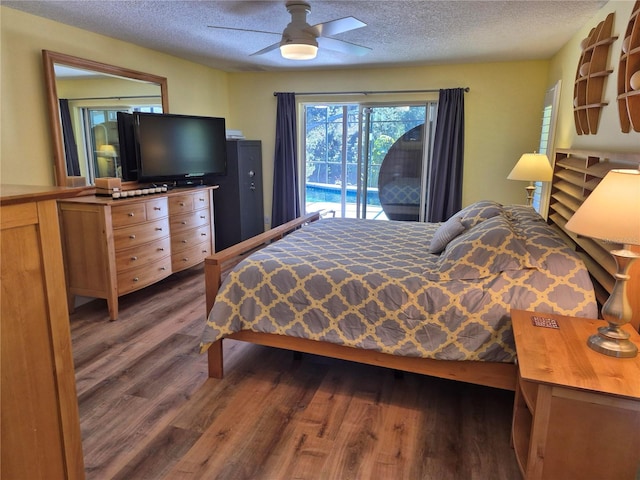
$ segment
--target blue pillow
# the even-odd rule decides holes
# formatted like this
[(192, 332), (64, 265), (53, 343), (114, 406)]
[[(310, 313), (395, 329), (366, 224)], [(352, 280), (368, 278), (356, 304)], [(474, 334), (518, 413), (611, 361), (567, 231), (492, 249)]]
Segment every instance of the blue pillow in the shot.
[(446, 222), (442, 223), (433, 235), (429, 249), (430, 253), (438, 254), (442, 252), (451, 240), (455, 238), (463, 232), (465, 228), (461, 221), (461, 217), (456, 215), (451, 217)]

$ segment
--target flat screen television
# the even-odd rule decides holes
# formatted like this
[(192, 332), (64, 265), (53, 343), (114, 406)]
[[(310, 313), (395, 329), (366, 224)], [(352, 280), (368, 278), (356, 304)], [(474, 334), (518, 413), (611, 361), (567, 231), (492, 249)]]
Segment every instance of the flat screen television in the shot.
[(125, 112), (117, 111), (117, 119), (119, 142), (119, 153), (121, 168), (122, 180), (129, 181), (137, 181), (137, 164), (134, 131), (133, 114)]
[(169, 183), (179, 186), (207, 184), (213, 183), (216, 176), (226, 174), (226, 133), (225, 118), (134, 112), (134, 129), (138, 175), (138, 182)]

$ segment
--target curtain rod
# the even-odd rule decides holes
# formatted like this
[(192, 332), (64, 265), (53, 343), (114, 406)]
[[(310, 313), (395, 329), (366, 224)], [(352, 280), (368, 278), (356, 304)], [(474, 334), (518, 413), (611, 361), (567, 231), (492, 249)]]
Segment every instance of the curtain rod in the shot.
[(136, 95), (132, 96), (118, 96), (96, 97), (70, 98), (66, 99), (71, 101), (88, 100), (106, 100), (111, 99), (111, 100), (115, 99), (117, 100), (128, 99), (151, 98), (160, 98), (160, 95)]
[[(363, 95), (384, 94), (412, 93), (431, 93), (438, 92), (442, 89), (424, 89), (422, 90), (401, 90), (379, 91), (353, 91), (331, 92), (293, 92), (297, 96), (304, 96), (327, 95), (354, 95), (359, 94)], [(470, 92), (470, 87), (465, 87), (462, 89), (466, 92)], [(275, 96), (280, 92), (274, 92), (273, 95)]]

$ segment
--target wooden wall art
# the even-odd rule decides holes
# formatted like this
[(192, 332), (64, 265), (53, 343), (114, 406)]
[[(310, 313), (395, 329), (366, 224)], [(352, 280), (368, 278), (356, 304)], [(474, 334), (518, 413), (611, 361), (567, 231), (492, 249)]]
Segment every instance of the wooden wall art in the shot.
[(617, 97), (621, 129), (623, 133), (629, 133), (632, 127), (635, 132), (640, 132), (640, 0), (635, 2), (623, 39), (619, 63), (618, 80), (618, 97)]
[(574, 88), (574, 116), (577, 134), (596, 134), (601, 110), (607, 103), (602, 101), (603, 92), (605, 80), (614, 70), (607, 70), (607, 65), (610, 47), (617, 38), (611, 36), (614, 17), (614, 13), (610, 13), (605, 20), (599, 23), (581, 43), (582, 52), (578, 63)]

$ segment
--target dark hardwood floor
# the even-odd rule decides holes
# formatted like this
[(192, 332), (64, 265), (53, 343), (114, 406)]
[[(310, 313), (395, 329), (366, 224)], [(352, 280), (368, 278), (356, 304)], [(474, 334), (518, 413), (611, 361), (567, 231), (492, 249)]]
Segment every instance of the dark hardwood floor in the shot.
[(87, 479), (409, 479), (449, 479), (508, 480), (521, 478), (509, 440), (513, 393), (504, 391), (412, 374), (397, 375), (390, 370), (309, 355), (296, 358), (291, 352), (226, 340), (224, 380), (207, 379), (207, 356), (197, 353), (204, 315), (204, 275), (201, 267), (174, 275), (159, 284), (120, 298), (120, 317), (109, 323), (105, 301), (97, 300), (80, 307), (70, 317)]

